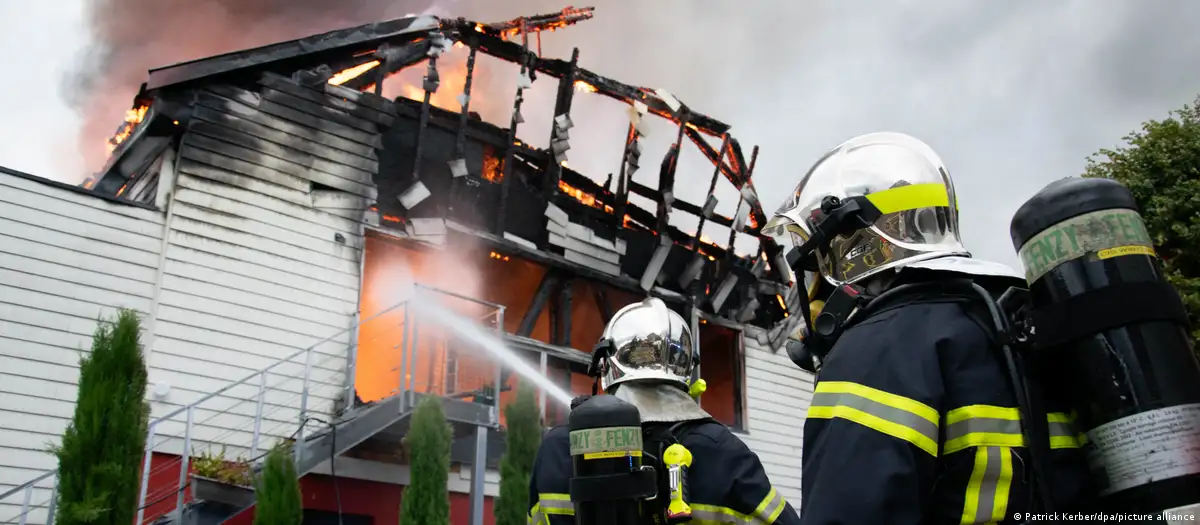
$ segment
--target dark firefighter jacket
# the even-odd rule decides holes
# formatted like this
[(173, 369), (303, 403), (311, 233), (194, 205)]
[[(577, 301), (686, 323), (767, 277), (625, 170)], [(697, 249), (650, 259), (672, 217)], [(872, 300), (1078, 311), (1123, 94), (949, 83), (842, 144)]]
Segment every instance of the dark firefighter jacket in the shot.
[[(692, 524), (768, 524), (793, 525), (798, 523), (798, 514), (772, 486), (756, 454), (722, 424), (707, 422), (691, 427), (679, 440), (693, 454), (693, 463), (688, 473), (689, 501), (693, 513)], [(573, 506), (569, 498), (569, 481), (573, 474), (568, 427), (560, 426), (552, 429), (545, 435), (535, 460), (530, 481), (530, 509), (528, 523), (546, 525), (569, 525), (574, 523)]]
[[(802, 523), (806, 525), (865, 524), (972, 524), (1013, 522), (1014, 513), (1030, 511), (1029, 469), (1015, 398), (990, 321), (986, 324), (983, 297), (968, 298), (926, 293), (889, 301), (849, 326), (834, 345), (820, 369), (804, 430), (802, 462)], [(1054, 503), (1064, 509), (1078, 509), (1086, 478), (1080, 450), (1082, 436), (1072, 429), (1071, 417), (1047, 397), (1050, 438), (1047, 479)]]

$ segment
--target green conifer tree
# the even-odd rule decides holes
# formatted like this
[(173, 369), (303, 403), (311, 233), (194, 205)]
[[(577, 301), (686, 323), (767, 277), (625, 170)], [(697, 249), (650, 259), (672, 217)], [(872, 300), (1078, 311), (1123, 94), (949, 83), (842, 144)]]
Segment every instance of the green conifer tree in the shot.
[(408, 434), (404, 439), (410, 458), (410, 483), (402, 493), (401, 500), (400, 523), (408, 525), (450, 525), (450, 508), (448, 490), (448, 479), (450, 464), (450, 452), (453, 435), (451, 428), (445, 417), (439, 398), (428, 396), (419, 403), (414, 412)]
[(506, 448), (500, 464), (501, 477), (499, 498), (494, 507), (495, 525), (520, 525), (526, 523), (529, 507), (529, 482), (535, 457), (542, 437), (542, 428), (535, 394), (532, 388), (522, 383), (518, 388), (517, 399), (505, 407), (506, 425)]
[(256, 484), (256, 502), (254, 525), (300, 525), (303, 519), (302, 496), (294, 460), (290, 451), (289, 442), (284, 441), (272, 449), (268, 454)]
[(140, 343), (140, 323), (135, 311), (121, 310), (113, 322), (101, 320), (95, 332), (90, 353), (81, 358), (76, 406), (73, 418), (62, 438), (61, 444), (53, 449), (59, 461), (59, 483), (56, 520), (57, 525), (128, 525), (134, 521), (139, 493), (141, 463), (145, 448), (149, 411), (145, 397), (147, 373)]

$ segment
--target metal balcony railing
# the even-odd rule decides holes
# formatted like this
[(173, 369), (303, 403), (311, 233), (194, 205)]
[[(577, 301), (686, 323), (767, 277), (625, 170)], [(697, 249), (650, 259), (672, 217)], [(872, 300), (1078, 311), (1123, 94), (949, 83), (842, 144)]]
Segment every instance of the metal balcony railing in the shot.
[[(341, 403), (348, 418), (355, 414), (355, 381), (361, 350), (386, 354), (381, 358), (393, 361), (394, 382), (384, 397), (410, 392), (435, 395), (489, 406), (495, 423), (500, 413), (500, 368), (485, 350), (420, 315), (423, 301), (437, 301), (445, 309), (503, 335), (504, 306), (418, 285), (416, 295), (361, 322), (273, 362), (253, 348), (244, 354), (247, 361), (268, 363), (246, 374), (244, 366), (212, 364), (210, 369), (192, 371), (191, 381), (175, 386), (168, 399), (154, 401), (143, 460), (136, 524), (147, 525), (181, 508), (189, 498), (194, 455), (223, 449), (228, 459), (258, 462), (272, 445), (294, 439), (298, 464), (304, 457), (306, 440), (321, 433), (336, 421), (335, 406)], [(54, 521), (58, 471), (49, 471), (0, 494), (0, 524), (52, 525)], [(208, 392), (190, 390), (209, 383), (223, 385)], [(227, 380), (245, 374), (231, 383)]]

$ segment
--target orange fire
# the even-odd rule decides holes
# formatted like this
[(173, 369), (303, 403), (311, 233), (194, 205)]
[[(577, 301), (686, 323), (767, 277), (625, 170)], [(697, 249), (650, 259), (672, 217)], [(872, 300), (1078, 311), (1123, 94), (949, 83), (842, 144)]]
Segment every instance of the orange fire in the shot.
[(328, 84), (341, 85), (350, 80), (355, 78), (380, 65), (381, 61), (376, 60), (343, 70), (334, 75), (329, 79)]
[(590, 84), (581, 80), (576, 80), (574, 83), (574, 88), (576, 92), (588, 92), (592, 93), (597, 92), (597, 88)]
[(568, 194), (581, 203), (587, 206), (603, 210), (610, 213), (613, 211), (612, 207), (603, 204), (593, 195), (570, 185), (565, 182), (560, 180), (559, 185), (559, 189), (564, 193)]
[(116, 134), (107, 141), (107, 149), (110, 154), (125, 140), (129, 137), (136, 128), (144, 119), (149, 107), (147, 104), (133, 109), (127, 110), (124, 118), (124, 122)]
[(497, 155), (495, 148), (490, 145), (485, 145), (483, 158), (482, 175), (484, 179), (497, 184), (503, 180), (502, 159)]

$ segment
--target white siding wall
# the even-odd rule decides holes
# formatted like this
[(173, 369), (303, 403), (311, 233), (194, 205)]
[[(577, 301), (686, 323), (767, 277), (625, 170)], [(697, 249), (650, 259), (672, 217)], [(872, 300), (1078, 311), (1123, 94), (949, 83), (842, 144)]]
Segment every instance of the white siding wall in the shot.
[(748, 446), (758, 454), (774, 486), (799, 510), (801, 494), (801, 452), (804, 420), (812, 396), (813, 376), (793, 365), (783, 349), (774, 351), (761, 347), (753, 336), (753, 328), (747, 328), (744, 339), (745, 349), (746, 400), (749, 434), (741, 436)]
[[(341, 395), (351, 328), (357, 307), (361, 245), (360, 226), (354, 221), (248, 189), (257, 182), (231, 172), (222, 175), (227, 184), (187, 174), (188, 163), (182, 165), (173, 201), (151, 365), (154, 380), (171, 385), (170, 395), (152, 405), (156, 418), (241, 379), (292, 354), (314, 345), (308, 409), (312, 416), (329, 421), (334, 401)], [(198, 452), (227, 445), (230, 458), (246, 452), (252, 443), (259, 382), (256, 378), (200, 405), (195, 413), (192, 450)], [(262, 425), (262, 448), (296, 433), (306, 357), (300, 356), (280, 366), (268, 376)], [(186, 418), (181, 414), (159, 429), (157, 451), (177, 454), (183, 447), (177, 438), (182, 436)], [(339, 233), (345, 242), (334, 241)], [(312, 422), (310, 430), (322, 426)]]
[[(151, 313), (162, 235), (163, 213), (116, 203), (0, 172), (0, 493), (57, 467), (56, 459), (46, 451), (48, 444), (57, 444), (73, 413), (81, 352), (89, 349), (99, 318), (111, 318), (121, 306), (147, 314)], [(0, 502), (0, 523), (19, 513), (20, 496)], [(48, 488), (33, 493), (33, 505), (49, 500)], [(40, 512), (30, 517), (40, 521)]]

